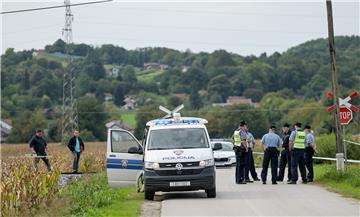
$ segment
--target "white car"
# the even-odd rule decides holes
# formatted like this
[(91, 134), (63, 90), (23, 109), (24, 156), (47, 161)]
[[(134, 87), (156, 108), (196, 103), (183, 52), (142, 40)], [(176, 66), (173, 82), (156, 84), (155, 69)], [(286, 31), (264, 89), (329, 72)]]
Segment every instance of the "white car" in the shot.
[(213, 148), (215, 145), (216, 144), (220, 143), (222, 148), (219, 150), (213, 151), (214, 155), (215, 163), (216, 166), (230, 166), (236, 163), (235, 153), (233, 149), (233, 145), (231, 142), (221, 141), (212, 141), (211, 143)]

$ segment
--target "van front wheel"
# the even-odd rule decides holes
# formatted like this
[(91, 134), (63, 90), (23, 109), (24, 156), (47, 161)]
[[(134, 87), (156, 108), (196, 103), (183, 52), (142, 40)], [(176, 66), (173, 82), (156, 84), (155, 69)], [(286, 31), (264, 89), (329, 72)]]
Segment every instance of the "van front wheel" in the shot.
[(208, 198), (216, 198), (216, 187), (213, 188), (205, 190), (206, 193)]
[(145, 190), (144, 195), (145, 195), (145, 199), (149, 200), (153, 200), (154, 198), (155, 192), (151, 191), (149, 191)]

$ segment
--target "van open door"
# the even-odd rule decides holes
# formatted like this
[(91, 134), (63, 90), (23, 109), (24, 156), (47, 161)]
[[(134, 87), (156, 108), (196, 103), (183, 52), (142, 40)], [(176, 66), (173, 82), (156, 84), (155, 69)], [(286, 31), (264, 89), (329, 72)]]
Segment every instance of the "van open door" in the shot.
[(125, 130), (119, 129), (109, 129), (107, 139), (107, 172), (108, 182), (111, 187), (137, 186), (137, 181), (141, 176), (143, 172), (143, 149), (139, 142), (133, 135), (133, 134)]

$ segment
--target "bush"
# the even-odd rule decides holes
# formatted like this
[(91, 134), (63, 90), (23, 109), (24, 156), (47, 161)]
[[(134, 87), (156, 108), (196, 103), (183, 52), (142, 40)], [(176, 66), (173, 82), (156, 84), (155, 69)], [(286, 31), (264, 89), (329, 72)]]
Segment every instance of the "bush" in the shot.
[[(330, 157), (334, 158), (336, 154), (336, 141), (335, 134), (325, 134), (327, 135), (322, 135), (316, 138), (315, 139), (316, 144), (317, 148), (317, 156), (326, 157)], [(347, 155), (348, 159), (360, 160), (360, 146), (347, 143)]]

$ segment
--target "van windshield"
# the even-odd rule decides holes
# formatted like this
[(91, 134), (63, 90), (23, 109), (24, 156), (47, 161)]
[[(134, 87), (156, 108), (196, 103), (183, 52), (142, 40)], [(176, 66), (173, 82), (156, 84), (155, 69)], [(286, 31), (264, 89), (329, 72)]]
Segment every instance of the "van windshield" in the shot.
[(155, 130), (151, 131), (148, 146), (148, 150), (156, 150), (177, 149), (181, 149), (204, 148), (208, 148), (209, 146), (208, 140), (206, 135), (205, 129), (201, 128), (176, 128), (172, 129), (163, 129)]

